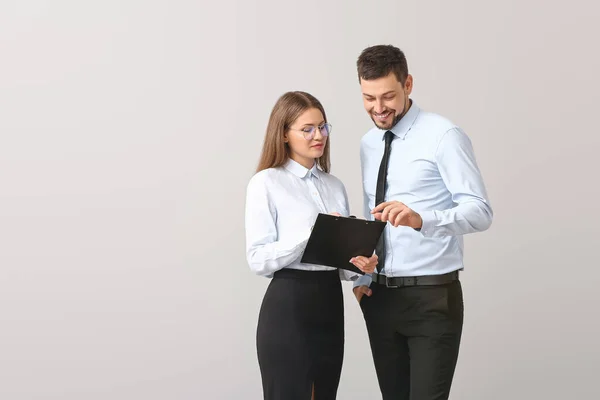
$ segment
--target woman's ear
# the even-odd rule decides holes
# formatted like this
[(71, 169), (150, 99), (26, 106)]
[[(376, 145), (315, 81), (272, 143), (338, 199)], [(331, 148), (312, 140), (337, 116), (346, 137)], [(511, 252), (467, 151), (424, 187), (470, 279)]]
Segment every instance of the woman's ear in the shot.
[(288, 133), (286, 132), (283, 137), (284, 143), (288, 143), (289, 140)]

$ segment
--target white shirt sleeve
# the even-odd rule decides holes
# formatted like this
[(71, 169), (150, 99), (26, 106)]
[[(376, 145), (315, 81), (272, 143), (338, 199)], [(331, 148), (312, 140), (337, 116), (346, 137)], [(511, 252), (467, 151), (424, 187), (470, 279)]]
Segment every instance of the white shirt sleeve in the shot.
[(278, 239), (276, 223), (277, 213), (269, 199), (269, 191), (266, 174), (259, 173), (250, 180), (247, 188), (245, 218), (246, 234), (246, 253), (247, 261), (251, 269), (259, 275), (271, 277), (274, 272), (285, 267), (302, 255), (310, 235), (310, 228), (305, 232), (300, 232), (297, 240), (292, 240), (285, 242)]

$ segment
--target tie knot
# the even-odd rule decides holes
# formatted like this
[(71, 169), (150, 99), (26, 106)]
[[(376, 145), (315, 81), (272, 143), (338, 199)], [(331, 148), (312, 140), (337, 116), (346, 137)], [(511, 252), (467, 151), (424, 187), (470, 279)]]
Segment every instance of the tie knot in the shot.
[(389, 145), (390, 144), (394, 137), (394, 136), (393, 132), (388, 130), (389, 131), (386, 131), (384, 136), (386, 144), (387, 145)]

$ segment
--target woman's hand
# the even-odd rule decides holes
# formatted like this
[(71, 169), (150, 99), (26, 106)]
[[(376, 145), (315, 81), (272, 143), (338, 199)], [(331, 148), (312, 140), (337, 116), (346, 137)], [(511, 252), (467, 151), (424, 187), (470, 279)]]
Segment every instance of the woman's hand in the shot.
[(369, 258), (362, 256), (353, 257), (350, 262), (363, 272), (368, 274), (373, 273), (378, 263), (378, 259), (377, 255), (373, 255), (373, 256)]

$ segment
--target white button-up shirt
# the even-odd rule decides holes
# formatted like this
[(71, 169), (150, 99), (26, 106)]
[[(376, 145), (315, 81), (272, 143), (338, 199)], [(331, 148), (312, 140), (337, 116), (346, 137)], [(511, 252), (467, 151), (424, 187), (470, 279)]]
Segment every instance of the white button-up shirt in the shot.
[[(274, 272), (283, 268), (317, 271), (336, 270), (332, 267), (301, 263), (300, 260), (310, 235), (312, 227), (319, 213), (327, 214), (336, 212), (344, 216), (349, 216), (349, 208), (347, 194), (344, 186), (338, 178), (317, 168), (316, 164), (310, 170), (290, 159), (283, 167), (271, 168), (259, 172), (252, 177), (247, 187), (245, 219), (246, 237), (246, 253), (249, 266), (257, 274), (271, 278)], [(354, 280), (360, 275), (340, 268), (340, 278), (346, 280)]]

